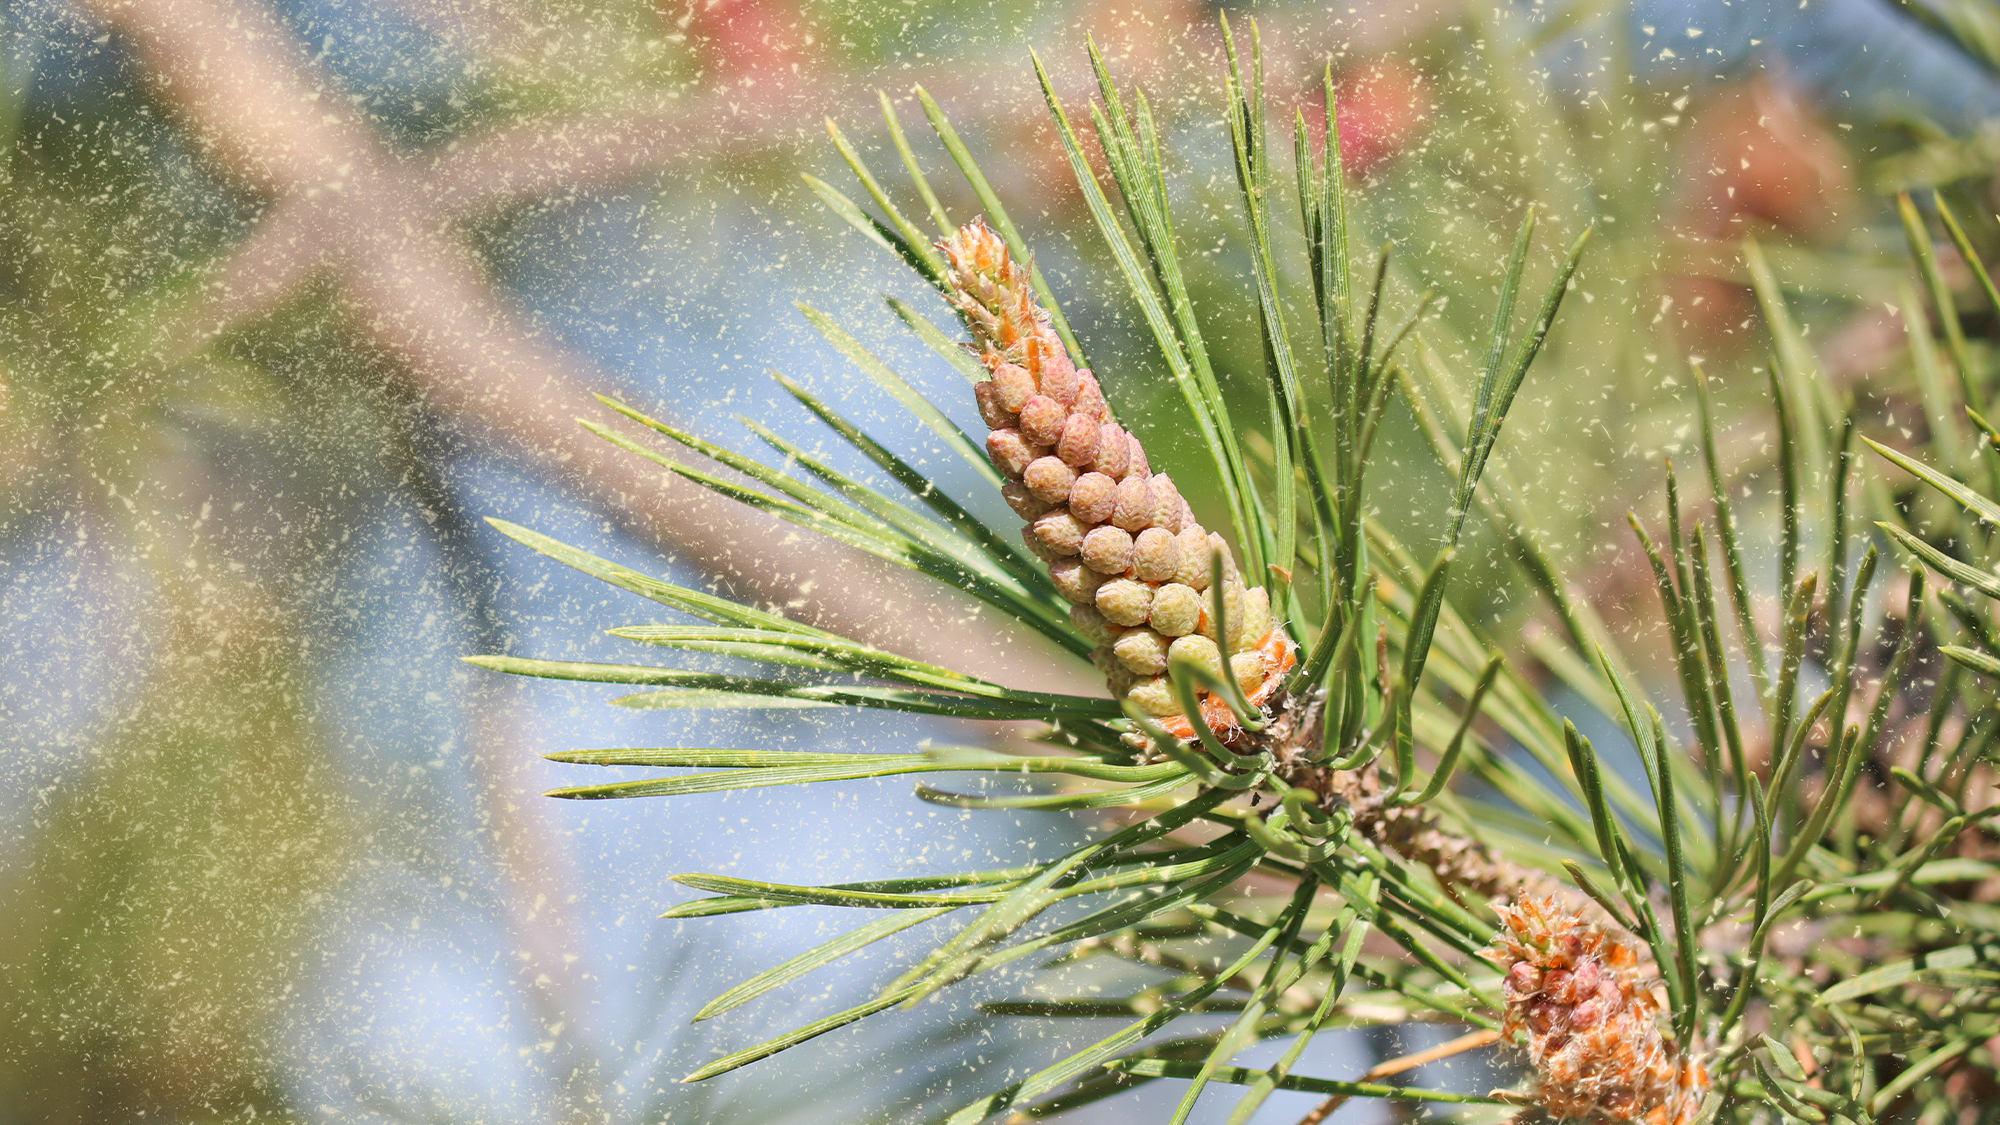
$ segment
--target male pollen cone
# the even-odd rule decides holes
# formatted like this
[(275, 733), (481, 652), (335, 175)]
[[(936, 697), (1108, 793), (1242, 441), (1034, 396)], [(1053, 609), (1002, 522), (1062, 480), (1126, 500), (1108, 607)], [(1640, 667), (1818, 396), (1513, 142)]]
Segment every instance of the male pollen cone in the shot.
[(1700, 1110), (1711, 1083), (1703, 1065), (1662, 1033), (1653, 975), (1643, 972), (1640, 949), (1632, 939), (1558, 905), (1554, 898), (1520, 897), (1514, 904), (1495, 907), (1506, 927), (1483, 955), (1503, 968), (1504, 1035), (1527, 1032), (1530, 1061), (1539, 1078), (1534, 1100), (1554, 1117), (1664, 1125), (1690, 1125)]
[[(1128, 700), (1180, 738), (1194, 738), (1194, 729), (1177, 705), (1165, 674), (1170, 659), (1192, 660), (1218, 676), (1232, 674), (1254, 706), (1268, 700), (1296, 660), (1292, 640), (1273, 620), (1265, 588), (1246, 588), (1225, 539), (1202, 528), (1166, 473), (1152, 473), (1140, 441), (1113, 422), (1095, 377), (1076, 367), (1030, 288), (1029, 270), (1013, 260), (1002, 240), (977, 218), (937, 245), (948, 263), (949, 300), (960, 313), (991, 379), (974, 385), (980, 415), (989, 428), (987, 452), (1005, 480), (1002, 496), (1027, 523), (1022, 533), (1030, 549), (1047, 563), (1055, 587), (1072, 603), (1071, 622), (1098, 647), (1091, 654), (1116, 697)], [(1222, 558), (1226, 637), (1219, 635), (1208, 606), (1212, 558)], [(1200, 711), (1212, 729), (1225, 733), (1238, 725), (1223, 701), (1204, 692)]]

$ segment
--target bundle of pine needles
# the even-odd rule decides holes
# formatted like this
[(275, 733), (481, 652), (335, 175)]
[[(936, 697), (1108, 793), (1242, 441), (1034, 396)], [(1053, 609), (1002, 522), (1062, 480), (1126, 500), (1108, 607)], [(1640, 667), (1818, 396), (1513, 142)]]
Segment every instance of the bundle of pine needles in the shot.
[[(1387, 253), (1356, 281), (1331, 80), (1326, 87), (1323, 157), (1296, 118), (1292, 177), (1270, 154), (1259, 51), (1243, 66), (1231, 38), (1226, 106), (1268, 375), (1256, 424), (1232, 417), (1191, 299), (1148, 99), (1124, 96), (1093, 48), (1100, 96), (1089, 115), (1122, 208), (1114, 206), (1045, 73), (1042, 90), (1083, 197), (1216, 476), (1227, 531), (1210, 531), (1118, 419), (1028, 247), (940, 108), (919, 91), (926, 116), (985, 213), (962, 223), (947, 217), (885, 98), (885, 122), (936, 232), (909, 218), (836, 129), (832, 134), (877, 212), (809, 177), (827, 207), (935, 286), (964, 338), (891, 299), (910, 331), (967, 378), (989, 432), (982, 448), (851, 335), (810, 308), (812, 325), (1007, 498), (1022, 534), (983, 525), (921, 472), (798, 384), (782, 385), (908, 494), (875, 490), (763, 427), (755, 431), (801, 478), (614, 403), (611, 407), (735, 474), (725, 478), (598, 431), (686, 479), (955, 587), (1097, 666), (1107, 697), (1021, 691), (627, 570), (515, 525), (495, 524), (522, 544), (702, 623), (613, 629), (630, 641), (808, 670), (820, 681), (490, 656), (473, 663), (511, 673), (638, 686), (618, 703), (671, 708), (721, 703), (873, 708), (1042, 726), (1035, 754), (950, 746), (879, 755), (731, 749), (578, 750), (557, 761), (707, 770), (557, 791), (568, 799), (661, 796), (916, 773), (1057, 774), (1060, 790), (985, 796), (919, 785), (921, 800), (962, 808), (1126, 811), (1120, 827), (1057, 857), (996, 869), (812, 887), (691, 873), (679, 882), (710, 894), (667, 911), (680, 919), (814, 903), (874, 911), (874, 920), (721, 993), (697, 1017), (717, 1016), (894, 934), (936, 921), (932, 950), (863, 1003), (710, 1062), (686, 1078), (714, 1077), (1022, 959), (1086, 951), (1170, 974), (1145, 994), (994, 1002), (992, 1018), (1126, 1018), (1119, 1030), (1011, 1085), (996, 1079), (948, 1120), (1064, 1110), (1159, 1079), (1185, 1082), (1176, 1123), (1210, 1086), (1238, 1086), (1237, 1123), (1278, 1089), (1328, 1095), (1313, 1121), (1352, 1096), (1428, 1100), (1480, 1121), (1519, 1113), (1670, 1125), (1713, 1119), (1986, 1121), (1994, 1116), (2000, 912), (1980, 896), (1998, 874), (1991, 821), (2000, 584), (1987, 564), (2000, 509), (2000, 434), (1985, 423), (1984, 381), (1914, 206), (1902, 201), (1911, 247), (1946, 340), (1940, 357), (1920, 316), (1911, 323), (1919, 370), (1928, 417), (1977, 432), (1945, 465), (1874, 444), (1895, 470), (1861, 472), (1852, 408), (1836, 401), (1754, 247), (1750, 264), (1772, 333), (1771, 396), (1781, 488), (1775, 635), (1760, 630), (1704, 387), (1697, 416), (1713, 523), (1686, 525), (1670, 464), (1663, 543), (1633, 517), (1668, 625), (1684, 738), (1645, 697), (1618, 642), (1566, 583), (1514, 493), (1481, 486), (1503, 427), (1584, 256), (1580, 230), (1525, 318), (1518, 309), (1537, 217), (1523, 217), (1465, 403), (1397, 359), (1430, 298), (1395, 316), (1383, 308)], [(1387, 1084), (1399, 1063), (1353, 1078), (1301, 1075), (1292, 1068), (1320, 1030), (1411, 1021), (1458, 1023), (1469, 1033), (1425, 1057), (1497, 1043), (1525, 1048), (1514, 1088), (1468, 1093)], [(1452, 484), (1434, 558), (1424, 561), (1370, 518), (1364, 479), (1390, 398), (1406, 403)], [(1449, 595), (1454, 555), (1476, 506), (1563, 629), (1528, 655), (1504, 645)], [(1919, 568), (1873, 630), (1878, 552), (1847, 557), (1849, 509), (1859, 502)], [(1610, 768), (1549, 700), (1556, 684), (1624, 730), (1644, 767), (1643, 785)], [(1290, 305), (1276, 227), (1283, 195), (1294, 196), (1310, 300)], [(1941, 219), (1997, 312), (2000, 296), (1942, 203)], [(1250, 1044), (1289, 1040), (1272, 1066), (1231, 1065)], [(1233, 1020), (1160, 1038), (1182, 1015), (1220, 1010)], [(1823, 527), (1826, 565), (1801, 576), (1802, 542)], [(1253, 461), (1241, 435), (1261, 429), (1270, 455)]]

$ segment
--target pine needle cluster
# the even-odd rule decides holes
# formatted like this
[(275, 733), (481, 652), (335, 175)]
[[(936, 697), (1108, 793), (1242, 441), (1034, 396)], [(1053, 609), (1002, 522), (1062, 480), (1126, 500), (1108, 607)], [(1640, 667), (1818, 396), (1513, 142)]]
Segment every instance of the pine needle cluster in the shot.
[[(710, 1061), (686, 1080), (724, 1074), (1008, 965), (1085, 959), (1160, 978), (1132, 995), (1036, 996), (984, 1005), (993, 1019), (1119, 1020), (1119, 1029), (1020, 1078), (996, 1074), (941, 1118), (956, 1124), (1073, 1109), (1146, 1083), (1179, 1082), (1178, 1123), (1207, 1092), (1236, 1089), (1230, 1122), (1244, 1122), (1278, 1089), (1326, 1095), (1315, 1121), (1353, 1096), (1429, 1101), (1469, 1122), (1527, 1112), (1595, 1122), (1909, 1121), (1961, 1125), (1994, 1118), (2000, 912), (1982, 891), (2000, 876), (1991, 797), (2000, 676), (1991, 534), (2000, 523), (2000, 433), (1986, 423), (1987, 354), (1967, 339), (1917, 208), (1901, 204), (1916, 268), (1945, 340), (1916, 315), (1910, 344), (1932, 448), (1864, 463), (1853, 438), (1869, 417), (1834, 395), (1754, 243), (1744, 253), (1771, 334), (1769, 462), (1778, 479), (1776, 628), (1759, 618), (1736, 516), (1701, 371), (1693, 371), (1707, 516), (1691, 522), (1668, 464), (1663, 540), (1631, 518), (1668, 630), (1673, 723), (1661, 717), (1618, 639), (1574, 592), (1515, 492), (1488, 479), (1505, 421), (1560, 315), (1590, 234), (1583, 225), (1531, 297), (1532, 208), (1506, 261), (1481, 364), (1461, 374), (1430, 349), (1405, 359), (1431, 298), (1388, 310), (1386, 255), (1355, 271), (1332, 82), (1325, 86), (1322, 153), (1299, 115), (1288, 177), (1272, 154), (1255, 32), (1247, 61), (1230, 45), (1225, 107), (1267, 380), (1224, 397), (1171, 222), (1158, 131), (1145, 94), (1125, 95), (1093, 48), (1099, 100), (1089, 111), (1108, 186), (1040, 66), (1050, 116), (1116, 276), (1187, 413), (1174, 439), (1211, 463), (1219, 517), (1212, 531), (1122, 425), (1025, 241), (940, 106), (918, 91), (927, 120), (983, 212), (954, 221), (928, 183), (886, 98), (883, 121), (931, 225), (910, 218), (836, 126), (829, 129), (874, 209), (808, 176), (826, 207), (933, 286), (969, 341), (894, 298), (888, 306), (968, 387), (990, 432), (982, 448), (844, 328), (805, 308), (829, 346), (898, 400), (1026, 522), (1022, 535), (985, 526), (920, 470), (800, 384), (782, 386), (908, 494), (875, 489), (754, 422), (783, 469), (611, 403), (716, 470), (599, 432), (684, 478), (956, 588), (1102, 672), (1109, 696), (1018, 690), (632, 571), (514, 525), (495, 524), (521, 543), (697, 622), (612, 629), (637, 644), (755, 659), (784, 674), (727, 675), (659, 665), (472, 658), (495, 671), (636, 686), (627, 706), (851, 706), (1041, 726), (1032, 751), (953, 746), (870, 754), (711, 748), (571, 750), (556, 760), (685, 771), (556, 791), (570, 799), (672, 796), (905, 774), (986, 774), (978, 793), (919, 785), (919, 800), (969, 809), (1121, 810), (1114, 823), (1070, 851), (1001, 868), (812, 886), (689, 873), (679, 919), (813, 904), (860, 909), (871, 921), (721, 992), (697, 1017), (722, 1016), (897, 933), (925, 926), (930, 947), (863, 1002)], [(1422, 1021), (1466, 1027), (1449, 1051), (1499, 1043), (1517, 1078), (1495, 1090), (1427, 1089), (1383, 1081), (1437, 1052), (1342, 1077), (1294, 1070), (1320, 1031)], [(1426, 561), (1369, 516), (1366, 470), (1390, 402), (1408, 408), (1451, 489)], [(1450, 594), (1461, 533), (1475, 513), (1506, 546), (1558, 629), (1525, 653)], [(1558, 685), (1629, 740), (1643, 771), (1615, 771), (1550, 700)], [(1878, 546), (1852, 557), (1860, 511), (1915, 565), (1906, 583), (1877, 582)], [(2000, 297), (1948, 208), (1936, 212), (1996, 313)], [(1287, 1043), (1275, 1064), (1237, 1066), (1238, 1054), (1263, 1039)], [(1287, 198), (1305, 253), (1275, 234)], [(1024, 774), (1061, 778), (1057, 789), (1009, 790)], [(1825, 563), (1800, 573), (1809, 536)]]

